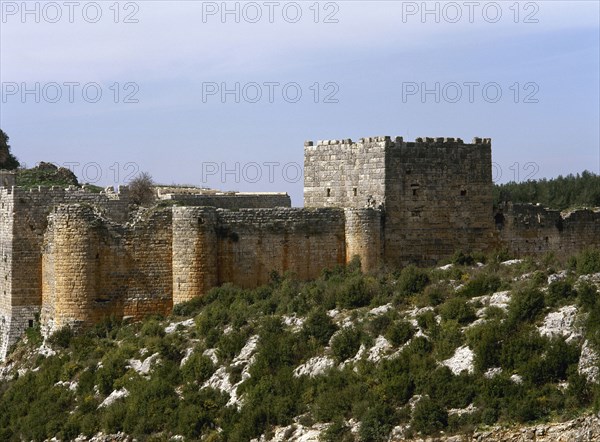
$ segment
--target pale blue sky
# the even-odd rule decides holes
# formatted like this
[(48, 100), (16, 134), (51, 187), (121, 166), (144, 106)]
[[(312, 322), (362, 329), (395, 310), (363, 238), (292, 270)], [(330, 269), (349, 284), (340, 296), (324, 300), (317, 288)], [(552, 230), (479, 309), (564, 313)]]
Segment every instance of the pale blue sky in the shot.
[[(0, 73), (3, 94), (0, 104), (0, 127), (10, 135), (14, 153), (30, 167), (41, 160), (72, 164), (80, 178), (106, 185), (124, 181), (129, 173), (144, 169), (162, 183), (190, 183), (228, 190), (289, 192), (295, 205), (302, 204), (302, 179), (296, 179), (296, 164), (302, 164), (304, 140), (390, 135), (412, 140), (418, 136), (492, 137), (496, 179), (501, 180), (548, 177), (588, 170), (600, 172), (599, 3), (564, 1), (518, 2), (482, 2), (470, 12), (464, 2), (427, 2), (427, 8), (436, 12), (421, 17), (422, 2), (318, 2), (319, 16), (315, 24), (315, 2), (278, 2), (270, 24), (266, 2), (239, 2), (239, 24), (233, 14), (220, 17), (221, 2), (121, 2), (118, 18), (112, 2), (98, 2), (103, 16), (94, 24), (96, 9), (74, 10), (71, 24), (64, 2), (29, 2), (30, 8), (40, 10), (22, 17), (21, 2), (1, 2)], [(222, 104), (220, 94), (202, 96), (216, 84), (232, 88), (240, 82), (240, 103), (231, 93)], [(98, 83), (103, 93), (97, 104), (82, 96), (82, 85)], [(414, 86), (433, 89), (439, 82), (440, 102), (433, 95), (402, 95)], [(40, 84), (40, 104), (33, 93), (21, 97), (22, 86), (33, 89)], [(47, 103), (56, 96), (55, 81), (63, 95), (57, 103)], [(292, 104), (294, 86), (303, 92), (298, 102)], [(259, 83), (263, 96), (255, 104), (256, 87), (249, 83)], [(138, 103), (124, 103), (125, 96), (132, 91)], [(273, 102), (269, 102), (269, 83), (276, 83)], [(224, 176), (208, 173), (224, 167), (231, 171)], [(68, 96), (70, 82), (76, 83), (72, 104)], [(466, 83), (476, 83), (472, 102)], [(338, 103), (323, 103), (329, 92)], [(464, 95), (454, 104), (458, 85)], [(292, 84), (287, 94), (282, 96), (282, 85)], [(250, 24), (260, 9), (263, 18)], [(123, 23), (128, 14), (138, 23)], [(323, 23), (328, 14), (338, 23)], [(493, 103), (497, 87), (503, 96)], [(120, 92), (115, 104), (115, 82)], [(315, 82), (320, 93), (315, 104)], [(98, 164), (103, 176), (96, 180)], [(93, 86), (86, 98), (93, 99)], [(303, 15), (293, 23), (297, 11)]]

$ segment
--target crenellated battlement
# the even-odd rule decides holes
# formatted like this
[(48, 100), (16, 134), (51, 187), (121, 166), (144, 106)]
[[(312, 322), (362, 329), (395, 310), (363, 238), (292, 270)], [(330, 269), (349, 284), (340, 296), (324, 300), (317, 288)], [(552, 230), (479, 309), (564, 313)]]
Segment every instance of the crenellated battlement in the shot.
[[(447, 137), (419, 137), (412, 141), (404, 141), (403, 136), (397, 136), (393, 138), (390, 136), (378, 136), (374, 137), (368, 137), (360, 138), (356, 143), (350, 139), (317, 140), (316, 144), (310, 140), (305, 141), (304, 147), (315, 147), (344, 145), (351, 146), (380, 143), (386, 147), (392, 147), (398, 145), (420, 146), (425, 145), (437, 146), (442, 145), (450, 146), (463, 145), (469, 145), (469, 143), (465, 143), (461, 138)], [(470, 145), (491, 145), (491, 138), (486, 138), (474, 137)]]

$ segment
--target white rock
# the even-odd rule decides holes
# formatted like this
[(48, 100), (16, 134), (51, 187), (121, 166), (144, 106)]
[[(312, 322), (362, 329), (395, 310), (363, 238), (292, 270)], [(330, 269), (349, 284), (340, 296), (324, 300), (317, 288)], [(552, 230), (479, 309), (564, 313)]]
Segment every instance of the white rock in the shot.
[(501, 261), (501, 265), (510, 266), (523, 262), (523, 260), (521, 259), (511, 259), (513, 260), (509, 260), (502, 262)]
[(467, 346), (462, 346), (457, 348), (454, 355), (450, 358), (441, 363), (446, 366), (451, 370), (454, 375), (458, 375), (465, 370), (469, 373), (473, 373), (474, 369), (473, 361), (474, 359), (474, 355), (471, 349)]
[(541, 336), (554, 337), (560, 336), (566, 338), (566, 342), (571, 342), (581, 337), (581, 332), (575, 327), (577, 316), (577, 307), (572, 305), (561, 307), (558, 311), (549, 313), (545, 318), (543, 323), (544, 324), (537, 328)]
[[(238, 396), (237, 387), (250, 377), (249, 369), (254, 361), (254, 354), (258, 341), (258, 335), (252, 335), (249, 339), (238, 355), (233, 359), (231, 366), (242, 366), (241, 380), (237, 384), (232, 384), (229, 374), (224, 366), (219, 367), (211, 377), (203, 384), (201, 388), (213, 388), (229, 394), (230, 398), (225, 406), (236, 406), (239, 410), (243, 404), (243, 398)], [(205, 350), (204, 354), (208, 353)]]
[(233, 391), (233, 386), (230, 381), (230, 376), (225, 367), (221, 366), (216, 370), (213, 374), (202, 386), (203, 389), (209, 387), (227, 393), (232, 397)]
[(596, 284), (600, 284), (600, 273), (594, 273), (596, 274), (580, 275), (577, 281), (578, 283), (583, 282), (588, 282)]
[(115, 390), (97, 407), (100, 408), (107, 407), (111, 405), (117, 400), (129, 396), (129, 393), (127, 389), (123, 388), (122, 389), (116, 390)]
[(290, 316), (283, 316), (282, 318), (283, 322), (286, 326), (291, 327), (293, 331), (296, 331), (300, 329), (303, 325), (305, 321), (305, 319), (303, 318), (299, 318), (294, 315)]
[(180, 325), (187, 328), (193, 326), (194, 324), (194, 320), (195, 319), (191, 318), (186, 320), (169, 324), (165, 329), (165, 333), (169, 334), (175, 332), (177, 329), (179, 325)]
[(392, 346), (386, 338), (380, 335), (377, 338), (374, 345), (368, 352), (367, 360), (374, 362), (379, 362), (382, 358), (385, 353), (392, 349)]
[(293, 373), (295, 377), (298, 377), (306, 375), (310, 377), (314, 377), (320, 375), (324, 373), (329, 369), (335, 366), (335, 362), (332, 358), (325, 356), (318, 356), (310, 359), (296, 368)]
[(340, 313), (340, 311), (336, 309), (332, 309), (327, 312), (327, 315), (332, 318), (333, 318), (337, 317)]
[(254, 335), (249, 338), (247, 342), (238, 355), (233, 361), (231, 365), (236, 365), (240, 363), (247, 363), (255, 351), (258, 343), (259, 335)]
[(158, 359), (160, 353), (154, 353), (154, 354), (145, 359), (143, 362), (139, 360), (135, 359), (130, 359), (128, 362), (130, 368), (131, 368), (139, 374), (143, 375), (147, 375), (150, 371), (153, 363)]
[(459, 409), (449, 409), (448, 412), (449, 415), (456, 415), (461, 416), (465, 414), (471, 414), (477, 411), (477, 407), (476, 407), (471, 403), (470, 405), (465, 408)]
[(347, 360), (342, 362), (338, 368), (343, 369), (346, 365), (351, 364), (357, 362), (362, 359), (366, 352), (366, 348), (364, 344), (361, 344), (357, 352), (354, 356), (354, 357), (350, 358)]
[(56, 355), (56, 351), (55, 351), (44, 343), (38, 349), (38, 354), (48, 357)]
[(599, 357), (597, 353), (591, 346), (587, 340), (583, 344), (579, 362), (578, 367), (578, 374), (586, 376), (589, 382), (598, 383), (600, 368), (599, 370), (598, 363)]
[(393, 304), (389, 303), (384, 305), (376, 307), (370, 310), (368, 313), (375, 316), (384, 314), (390, 310), (392, 309), (392, 305)]
[(53, 385), (58, 386), (60, 386), (68, 388), (71, 391), (75, 391), (78, 385), (79, 384), (75, 381), (70, 381), (72, 382), (66, 381), (59, 381)]
[(500, 367), (494, 367), (490, 368), (484, 373), (484, 377), (490, 379), (502, 373), (502, 368)]
[(447, 264), (443, 266), (438, 267), (439, 270), (443, 270), (443, 271), (451, 269), (453, 266), (453, 264), (451, 263), (449, 264)]
[(183, 367), (187, 362), (193, 353), (194, 350), (193, 347), (190, 347), (186, 349), (185, 354), (181, 360), (180, 363), (180, 367)]
[(217, 350), (213, 348), (211, 349), (206, 349), (203, 353), (203, 355), (209, 357), (214, 365), (218, 363)]
[(547, 280), (548, 285), (554, 282), (566, 279), (567, 275), (567, 271), (565, 270), (564, 270), (563, 271), (550, 275)]
[(510, 377), (511, 381), (512, 381), (517, 384), (522, 384), (523, 382), (522, 376), (521, 376), (517, 374), (514, 374)]
[(510, 291), (501, 291), (495, 293), (491, 295), (487, 306), (494, 307), (498, 307), (503, 309), (507, 308), (511, 298)]
[(299, 424), (294, 424), (284, 427), (276, 427), (274, 436), (269, 442), (318, 442), (321, 432), (325, 430), (329, 424), (316, 424), (311, 427), (306, 427)]

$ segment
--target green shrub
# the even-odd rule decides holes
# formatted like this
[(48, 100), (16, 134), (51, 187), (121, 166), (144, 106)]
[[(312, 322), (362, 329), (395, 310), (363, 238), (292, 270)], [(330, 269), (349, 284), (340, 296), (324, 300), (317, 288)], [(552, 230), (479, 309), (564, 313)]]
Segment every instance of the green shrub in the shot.
[(409, 372), (409, 368), (405, 358), (394, 358), (393, 359), (383, 360), (380, 364), (375, 373), (375, 378), (380, 384), (376, 389), (378, 396), (382, 398), (391, 405), (398, 406), (404, 406), (414, 393), (415, 387), (413, 380)]
[(447, 300), (440, 308), (440, 314), (442, 319), (446, 321), (453, 320), (457, 321), (460, 325), (466, 325), (474, 321), (476, 319), (475, 308), (463, 298), (457, 297)]
[(343, 419), (338, 417), (339, 418), (334, 419), (326, 430), (321, 433), (318, 439), (323, 442), (354, 442), (355, 439), (350, 430), (350, 427), (346, 425)]
[(144, 323), (141, 329), (141, 335), (148, 337), (158, 337), (163, 338), (166, 334), (164, 327), (158, 320), (154, 319), (147, 319)]
[(409, 341), (413, 336), (415, 331), (412, 325), (408, 321), (404, 320), (400, 320), (395, 322), (389, 327), (385, 336), (388, 341), (395, 347), (399, 347)]
[(413, 411), (412, 420), (412, 427), (417, 431), (425, 435), (434, 434), (446, 428), (448, 424), (448, 414), (445, 408), (437, 401), (425, 397), (418, 401)]
[(456, 265), (472, 265), (476, 262), (474, 258), (471, 254), (466, 254), (462, 251), (456, 251), (452, 257), (451, 262)]
[(570, 263), (570, 267), (575, 270), (576, 270), (579, 275), (590, 274), (600, 272), (600, 249), (586, 249), (581, 252), (575, 256), (571, 258)]
[(364, 416), (362, 416), (359, 432), (359, 437), (361, 442), (370, 442), (387, 441), (392, 427), (393, 418), (395, 414), (395, 410), (387, 404), (383, 403), (377, 403), (375, 404), (370, 404)]
[(360, 274), (345, 277), (339, 287), (337, 297), (337, 305), (342, 308), (355, 308), (368, 305), (373, 297), (375, 292), (364, 276)]
[(554, 339), (545, 346), (545, 351), (543, 355), (531, 355), (529, 360), (525, 362), (522, 370), (523, 378), (527, 381), (539, 386), (549, 382), (557, 382), (566, 379), (567, 369), (578, 362), (580, 350), (577, 346), (567, 344), (561, 339)]
[(582, 282), (579, 286), (578, 290), (579, 298), (579, 303), (584, 310), (587, 311), (593, 310), (596, 306), (598, 302), (598, 298), (599, 294), (597, 288), (589, 282)]
[(412, 295), (421, 292), (427, 285), (430, 281), (430, 279), (427, 271), (419, 268), (413, 265), (410, 265), (402, 269), (398, 281), (398, 288), (400, 292), (406, 295)]
[(427, 305), (431, 306), (435, 306), (439, 305), (443, 302), (446, 297), (446, 293), (444, 289), (438, 285), (428, 285), (424, 290), (423, 297)]
[(417, 316), (416, 320), (418, 325), (423, 331), (432, 332), (437, 328), (437, 323), (436, 319), (435, 314), (432, 310), (429, 310), (424, 312)]
[(463, 344), (463, 336), (460, 324), (453, 320), (445, 321), (436, 329), (436, 333), (432, 336), (434, 345), (434, 354), (437, 360), (443, 360), (451, 357), (456, 349)]
[(48, 342), (53, 345), (57, 346), (64, 349), (68, 348), (74, 335), (74, 334), (71, 328), (67, 326), (65, 326), (55, 332), (48, 338)]
[(309, 315), (303, 325), (302, 332), (307, 338), (313, 338), (321, 345), (327, 345), (331, 337), (337, 329), (337, 327), (327, 313), (323, 309), (318, 309)]
[(468, 330), (467, 335), (469, 345), (475, 354), (474, 361), (475, 369), (480, 372), (484, 372), (490, 368), (499, 366), (501, 361), (500, 354), (502, 348), (502, 344), (506, 338), (506, 326), (498, 320), (493, 320), (472, 328)]
[(181, 370), (183, 379), (186, 382), (192, 382), (201, 383), (209, 379), (216, 369), (212, 361), (209, 357), (202, 355), (199, 351), (194, 351), (183, 366)]
[(205, 300), (202, 296), (198, 296), (186, 302), (180, 303), (173, 306), (173, 315), (185, 317), (193, 316), (197, 314), (201, 311), (205, 304)]
[(223, 334), (220, 338), (217, 344), (217, 354), (221, 361), (232, 361), (244, 346), (247, 340), (247, 334), (242, 331), (232, 330), (227, 334)]
[(388, 329), (393, 322), (393, 314), (390, 314), (388, 311), (387, 313), (380, 315), (375, 316), (371, 318), (367, 325), (367, 330), (374, 336), (385, 335)]
[(493, 293), (501, 287), (501, 280), (496, 274), (482, 271), (475, 274), (475, 276), (469, 280), (464, 285), (458, 292), (459, 295), (469, 298)]
[(545, 306), (545, 302), (543, 293), (536, 289), (525, 289), (514, 294), (509, 305), (508, 316), (509, 323), (514, 324), (525, 321), (531, 321), (535, 319)]
[(563, 304), (566, 302), (568, 302), (577, 296), (577, 291), (573, 288), (572, 284), (565, 280), (559, 280), (551, 283), (548, 287), (548, 291), (546, 295), (546, 305), (551, 306), (555, 306)]
[(362, 334), (359, 330), (353, 327), (348, 327), (343, 329), (333, 337), (331, 344), (332, 353), (338, 363), (340, 363), (356, 355), (360, 346)]
[(502, 344), (500, 355), (500, 360), (502, 368), (508, 370), (518, 370), (526, 365), (534, 355), (540, 355), (545, 348), (546, 340), (542, 338), (533, 326), (516, 329), (509, 329), (512, 333), (507, 333)]

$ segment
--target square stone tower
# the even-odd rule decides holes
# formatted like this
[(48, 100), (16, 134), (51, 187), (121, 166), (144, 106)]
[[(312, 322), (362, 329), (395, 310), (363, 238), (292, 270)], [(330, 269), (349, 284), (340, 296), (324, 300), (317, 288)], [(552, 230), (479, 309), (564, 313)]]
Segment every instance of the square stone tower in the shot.
[(319, 141), (316, 146), (311, 142), (305, 143), (305, 174), (304, 207), (378, 208), (384, 212), (383, 261), (390, 266), (405, 265), (411, 262), (429, 264), (452, 255), (456, 250), (471, 251), (487, 251), (494, 243), (491, 155), (491, 139), (475, 138), (470, 145), (457, 138), (419, 138), (414, 142), (404, 142), (401, 137), (391, 138), (386, 136), (361, 139), (355, 143), (348, 139)]

